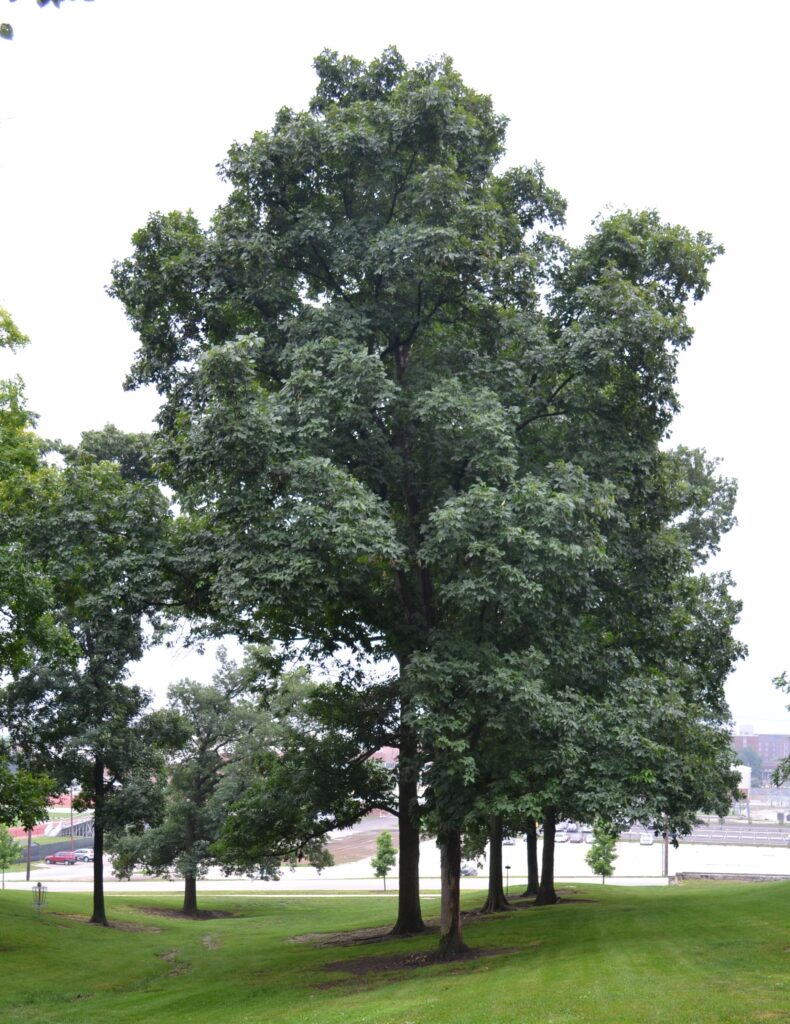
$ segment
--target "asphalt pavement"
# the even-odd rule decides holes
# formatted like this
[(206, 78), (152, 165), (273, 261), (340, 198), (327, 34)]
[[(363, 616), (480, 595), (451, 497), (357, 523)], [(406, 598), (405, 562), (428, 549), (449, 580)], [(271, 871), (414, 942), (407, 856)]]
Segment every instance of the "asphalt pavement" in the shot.
[[(285, 870), (279, 881), (263, 881), (242, 876), (226, 876), (214, 868), (199, 884), (201, 891), (273, 894), (288, 892), (370, 891), (383, 893), (382, 883), (374, 877), (368, 855), (355, 860), (336, 864), (319, 872), (307, 865)], [(790, 876), (790, 847), (752, 843), (684, 842), (677, 849), (669, 847), (669, 875), (695, 873), (743, 875)], [(625, 885), (665, 885), (669, 880), (662, 875), (663, 842), (657, 841), (648, 847), (632, 841), (619, 841), (614, 872), (606, 884)], [(39, 881), (51, 891), (90, 891), (92, 887), (92, 863), (69, 866), (55, 865), (34, 868), (29, 883), (16, 872), (6, 874), (6, 888), (27, 889)], [(561, 883), (596, 881), (583, 859), (589, 847), (586, 843), (561, 843), (555, 849), (556, 880)], [(105, 859), (105, 885), (108, 892), (180, 892), (184, 883), (136, 875), (128, 882), (114, 879), (109, 861)], [(526, 880), (526, 846), (523, 838), (503, 848), (507, 878), (512, 886), (523, 885)], [(439, 851), (432, 839), (421, 843), (421, 888), (428, 892), (439, 889)], [(477, 877), (462, 878), (463, 889), (479, 889), (487, 886), (485, 858), (479, 864)], [(370, 822), (360, 831), (373, 841), (385, 823), (381, 818), (378, 823)], [(389, 893), (397, 887), (397, 865), (388, 881)]]

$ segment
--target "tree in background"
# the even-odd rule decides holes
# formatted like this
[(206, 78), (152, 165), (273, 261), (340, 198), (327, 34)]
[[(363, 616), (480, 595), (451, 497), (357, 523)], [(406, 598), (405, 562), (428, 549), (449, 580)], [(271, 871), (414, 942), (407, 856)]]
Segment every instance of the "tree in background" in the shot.
[(752, 778), (756, 785), (762, 785), (763, 773), (764, 766), (762, 757), (759, 752), (746, 746), (741, 752), (734, 752), (734, 759), (741, 764), (750, 767), (752, 771)]
[(376, 877), (383, 880), (384, 889), (386, 892), (386, 877), (396, 863), (397, 855), (390, 832), (385, 830), (378, 834), (376, 842), (376, 853), (370, 862)]
[(20, 846), (12, 836), (5, 825), (0, 824), (0, 871), (2, 874), (2, 888), (5, 889), (5, 871), (18, 861), (20, 851)]
[(23, 762), (49, 772), (64, 789), (77, 778), (86, 804), (94, 811), (94, 904), (91, 922), (106, 925), (102, 871), (103, 838), (116, 815), (146, 819), (157, 810), (150, 788), (162, 777), (161, 749), (171, 741), (167, 715), (146, 713), (151, 698), (138, 688), (125, 684), (129, 663), (140, 658), (149, 641), (145, 630), (153, 623), (155, 633), (168, 594), (165, 567), (168, 556), (169, 506), (156, 483), (128, 472), (115, 461), (95, 458), (88, 449), (64, 449), (65, 467), (52, 466), (40, 472), (34, 486), (36, 516), (28, 536), (30, 551), (46, 568), (53, 597), (53, 616), (79, 654), (79, 661), (44, 650), (22, 667), (4, 693), (11, 739), (24, 755)]
[(6, 745), (0, 742), (0, 825), (8, 825), (19, 824), (29, 830), (38, 822), (44, 820), (47, 816), (48, 800), (57, 787), (54, 779), (43, 773), (34, 773), (21, 768), (15, 764)]
[(592, 843), (589, 850), (585, 856), (585, 861), (594, 873), (601, 876), (603, 885), (606, 878), (611, 876), (614, 870), (613, 865), (617, 857), (616, 849), (617, 831), (613, 829), (612, 825), (599, 818), (593, 823)]
[[(266, 652), (251, 650), (239, 668), (220, 651), (220, 665), (210, 686), (184, 680), (168, 688), (168, 706), (183, 736), (178, 750), (168, 761), (164, 812), (161, 821), (153, 827), (142, 829), (130, 823), (113, 832), (109, 842), (116, 873), (127, 877), (137, 864), (155, 874), (176, 874), (184, 879), (183, 914), (197, 917), (197, 881), (218, 861), (214, 844), (218, 841), (234, 798), (248, 785), (249, 758), (252, 750), (273, 749), (275, 734), (271, 718), (252, 703), (252, 689), (263, 687), (270, 678), (265, 676)], [(281, 706), (285, 704), (286, 683), (276, 695)], [(292, 694), (294, 704), (299, 699)]]
[[(381, 746), (381, 730), (388, 730), (389, 715), (382, 719), (379, 688), (374, 687), (375, 698), (368, 707), (360, 697), (366, 691), (357, 669), (345, 668), (334, 681), (315, 682), (304, 667), (288, 671), (277, 665), (266, 666), (267, 657), (258, 647), (251, 652), (263, 661), (247, 680), (252, 692), (257, 694), (258, 715), (254, 732), (237, 746), (237, 757), (229, 767), (223, 783), (224, 801), (229, 810), (220, 838), (211, 849), (222, 867), (270, 878), (279, 877), (282, 864), (308, 861), (319, 868), (332, 862), (325, 845), (328, 832), (349, 827), (376, 807), (397, 813), (397, 804), (393, 802), (393, 774), (371, 755)], [(356, 716), (353, 731), (346, 726), (352, 706)]]

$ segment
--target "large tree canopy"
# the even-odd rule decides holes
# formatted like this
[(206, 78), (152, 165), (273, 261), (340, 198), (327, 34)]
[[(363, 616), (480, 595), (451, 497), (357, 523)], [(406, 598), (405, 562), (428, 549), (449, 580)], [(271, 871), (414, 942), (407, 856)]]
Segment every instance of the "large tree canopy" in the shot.
[[(695, 452), (666, 457), (659, 449), (676, 408), (676, 357), (692, 336), (684, 307), (707, 292), (709, 266), (719, 250), (708, 235), (663, 223), (655, 212), (621, 212), (598, 222), (583, 245), (571, 249), (558, 238), (566, 205), (537, 167), (500, 170), (506, 125), (487, 98), (466, 86), (447, 58), (409, 68), (394, 49), (368, 64), (325, 51), (316, 61), (319, 86), (307, 112), (279, 111), (274, 128), (232, 148), (222, 170), (231, 194), (205, 230), (190, 213), (155, 214), (134, 237), (134, 253), (114, 268), (113, 286), (141, 340), (129, 385), (154, 384), (161, 392), (160, 432), (166, 472), (192, 525), (186, 535), (195, 611), (242, 636), (306, 643), (321, 652), (348, 645), (398, 660), (401, 879), (414, 878), (418, 771), (429, 761), (428, 804), (445, 863), (444, 948), (459, 949), (457, 890), (461, 830), (475, 806), (482, 778), (513, 719), (526, 716), (539, 754), (546, 730), (574, 699), (604, 699), (609, 684), (656, 677), (684, 687), (684, 651), (674, 661), (662, 646), (673, 633), (669, 615), (655, 615), (668, 588), (679, 592), (727, 526), (728, 494)], [(729, 646), (702, 687), (716, 710), (733, 651)], [(685, 605), (705, 640), (704, 614)], [(545, 778), (534, 763), (525, 773), (541, 789)], [(412, 909), (406, 931), (422, 924)]]

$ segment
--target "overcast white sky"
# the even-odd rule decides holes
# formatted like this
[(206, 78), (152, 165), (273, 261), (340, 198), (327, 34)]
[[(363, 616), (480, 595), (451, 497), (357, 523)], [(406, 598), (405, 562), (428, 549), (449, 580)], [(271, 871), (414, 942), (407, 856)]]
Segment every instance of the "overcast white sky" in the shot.
[[(656, 207), (666, 218), (709, 231), (728, 249), (714, 270), (712, 292), (692, 314), (698, 335), (681, 364), (680, 389), (684, 410), (673, 433), (676, 441), (706, 448), (740, 484), (739, 525), (727, 540), (716, 567), (732, 569), (744, 607), (739, 634), (752, 653), (733, 675), (728, 691), (735, 721), (769, 733), (790, 731), (789, 700), (771, 687), (771, 678), (789, 665), (786, 638), (790, 565), (787, 537), (788, 494), (786, 400), (789, 357), (785, 280), (790, 229), (787, 138), (789, 6), (782, 1), (568, 0), (477, 3), (402, 0), (390, 6), (359, 2), (268, 4), (246, 0), (80, 0), (39, 10), (33, 0), (0, 1), (0, 21), (12, 21), (17, 38), (0, 46), (0, 300), (34, 341), (29, 349), (0, 363), (0, 374), (21, 373), (44, 434), (71, 440), (109, 420), (126, 429), (149, 429), (156, 396), (121, 389), (136, 344), (119, 305), (105, 296), (111, 262), (129, 253), (129, 238), (151, 211), (192, 208), (204, 221), (224, 197), (214, 169), (232, 142), (269, 127), (279, 106), (304, 107), (313, 90), (312, 58), (325, 46), (368, 59), (393, 42), (410, 62), (449, 53), (469, 84), (492, 95), (497, 109), (510, 118), (508, 164), (543, 162), (548, 180), (569, 199), (569, 236), (579, 240), (598, 211), (621, 207)], [(195, 655), (148, 657), (136, 678), (156, 690), (184, 674), (210, 675)]]

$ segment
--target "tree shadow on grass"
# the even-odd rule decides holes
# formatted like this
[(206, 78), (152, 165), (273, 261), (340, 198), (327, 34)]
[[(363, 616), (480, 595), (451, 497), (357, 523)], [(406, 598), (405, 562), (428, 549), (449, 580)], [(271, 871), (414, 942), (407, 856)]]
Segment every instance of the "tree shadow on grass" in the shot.
[(486, 947), (470, 949), (452, 961), (442, 959), (438, 950), (392, 953), (337, 961), (322, 965), (320, 971), (341, 973), (348, 976), (338, 979), (315, 983), (313, 987), (323, 989), (357, 985), (361, 982), (370, 984), (393, 983), (402, 979), (406, 971), (442, 965), (449, 973), (454, 973), (465, 964), (489, 958), (523, 953), (542, 944), (538, 940), (522, 947)]

